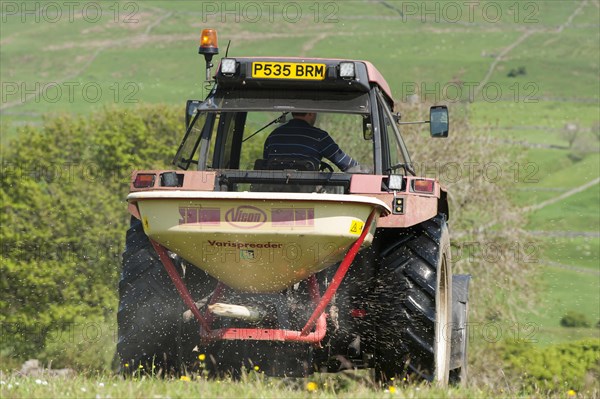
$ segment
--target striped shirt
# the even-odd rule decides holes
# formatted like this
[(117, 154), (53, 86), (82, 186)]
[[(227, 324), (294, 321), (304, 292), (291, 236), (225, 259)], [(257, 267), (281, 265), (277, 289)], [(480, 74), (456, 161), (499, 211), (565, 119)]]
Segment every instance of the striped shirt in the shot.
[(304, 159), (310, 159), (320, 163), (322, 158), (326, 158), (333, 163), (340, 169), (344, 171), (351, 167), (358, 165), (358, 162), (342, 151), (327, 132), (312, 126), (306, 121), (299, 119), (293, 119), (284, 125), (277, 128), (270, 134), (265, 142), (264, 148), (263, 159), (268, 160), (277, 157), (288, 157)]

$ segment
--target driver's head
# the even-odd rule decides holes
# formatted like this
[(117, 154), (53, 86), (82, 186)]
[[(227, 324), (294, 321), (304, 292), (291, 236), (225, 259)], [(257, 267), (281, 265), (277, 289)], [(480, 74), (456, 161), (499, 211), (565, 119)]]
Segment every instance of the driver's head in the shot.
[(313, 127), (315, 123), (317, 118), (317, 114), (315, 113), (292, 113), (293, 118), (303, 120), (310, 124)]

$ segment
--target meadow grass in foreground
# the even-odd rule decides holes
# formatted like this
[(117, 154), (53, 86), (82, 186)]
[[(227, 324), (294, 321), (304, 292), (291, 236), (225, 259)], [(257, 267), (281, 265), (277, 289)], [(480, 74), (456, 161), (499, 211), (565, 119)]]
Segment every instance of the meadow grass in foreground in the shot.
[(293, 379), (269, 378), (259, 373), (252, 372), (244, 376), (241, 381), (223, 380), (209, 380), (184, 376), (179, 379), (166, 379), (147, 377), (126, 380), (114, 375), (77, 376), (72, 378), (56, 377), (35, 377), (3, 376), (0, 385), (0, 395), (3, 399), (22, 398), (63, 398), (67, 397), (80, 398), (185, 398), (189, 397), (202, 398), (332, 398), (340, 397), (349, 398), (479, 398), (495, 396), (491, 391), (469, 388), (456, 388), (440, 389), (422, 385), (416, 386), (408, 386), (392, 385), (385, 388), (378, 388), (369, 380), (347, 374), (318, 374), (305, 379)]

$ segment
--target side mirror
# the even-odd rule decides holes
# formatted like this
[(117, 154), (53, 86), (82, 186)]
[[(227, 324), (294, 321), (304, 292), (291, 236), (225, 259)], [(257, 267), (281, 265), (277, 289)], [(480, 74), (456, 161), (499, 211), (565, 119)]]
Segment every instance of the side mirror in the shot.
[(195, 114), (198, 106), (200, 105), (201, 101), (197, 100), (187, 100), (186, 107), (185, 122), (186, 130), (189, 126), (191, 121), (192, 121)]
[(448, 110), (446, 106), (432, 106), (430, 109), (430, 133), (432, 137), (448, 137), (449, 129), (449, 119)]
[(364, 140), (372, 140), (373, 138), (373, 134), (372, 125), (370, 117), (363, 117), (363, 136)]

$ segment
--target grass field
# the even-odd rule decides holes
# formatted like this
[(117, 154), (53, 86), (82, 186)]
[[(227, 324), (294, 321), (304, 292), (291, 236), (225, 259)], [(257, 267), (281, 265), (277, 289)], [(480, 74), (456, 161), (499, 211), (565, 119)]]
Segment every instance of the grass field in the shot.
[[(596, 290), (584, 288), (591, 285), (597, 287), (600, 283), (600, 276), (596, 267), (595, 273), (576, 272), (553, 266), (545, 265), (542, 282), (546, 289), (547, 294), (542, 295), (537, 304), (537, 312), (533, 314), (523, 315), (521, 320), (536, 324), (536, 332), (532, 336), (539, 344), (546, 345), (558, 342), (569, 341), (585, 338), (600, 338), (600, 331), (595, 326), (600, 320), (600, 312), (598, 308), (598, 294)], [(585, 314), (592, 328), (567, 328), (560, 326), (560, 320), (569, 310)]]
[(598, 272), (598, 263), (594, 260), (599, 257), (600, 242), (598, 237), (587, 237), (553, 237), (545, 238), (540, 241), (540, 251), (546, 259), (550, 259), (555, 262), (567, 265), (577, 265), (580, 269)]
[[(515, 203), (523, 208), (551, 200), (600, 176), (598, 141), (592, 130), (599, 123), (600, 87), (598, 52), (600, 45), (600, 6), (598, 0), (582, 1), (484, 2), (499, 5), (502, 16), (496, 23), (478, 7), (470, 21), (466, 7), (459, 22), (450, 22), (447, 14), (421, 22), (421, 15), (405, 8), (409, 2), (349, 1), (339, 2), (300, 2), (301, 16), (297, 22), (289, 22), (294, 14), (282, 15), (283, 2), (272, 15), (264, 11), (254, 23), (252, 13), (203, 13), (201, 5), (183, 1), (120, 2), (117, 16), (107, 3), (100, 21), (89, 22), (78, 13), (72, 23), (64, 17), (56, 23), (3, 14), (0, 29), (0, 98), (0, 145), (6, 146), (22, 124), (40, 124), (43, 117), (64, 112), (89, 115), (107, 106), (129, 107), (141, 103), (181, 104), (182, 114), (186, 98), (200, 99), (206, 94), (203, 87), (204, 62), (196, 52), (200, 29), (210, 27), (218, 29), (222, 56), (231, 38), (230, 56), (265, 55), (355, 58), (371, 60), (386, 77), (397, 100), (401, 101), (416, 92), (422, 101), (449, 103), (451, 113), (464, 104), (471, 125), (482, 134), (501, 141), (520, 169), (514, 185), (508, 188)], [(587, 313), (594, 324), (600, 317), (600, 238), (599, 185), (595, 186), (527, 214), (525, 227), (540, 239), (538, 247), (541, 291), (534, 312), (520, 315), (521, 320), (539, 324), (539, 343), (543, 345), (586, 337), (598, 337), (598, 329), (565, 329), (558, 322), (568, 309)], [(104, 378), (75, 380), (66, 385), (54, 380), (45, 385), (31, 380), (6, 380), (2, 376), (1, 397), (90, 396), (138, 396), (139, 384), (145, 384), (144, 397), (211, 395), (223, 397), (255, 397), (252, 389), (238, 384), (174, 381), (126, 381)], [(321, 387), (310, 397), (331, 397), (341, 393), (345, 397), (388, 397), (391, 393), (375, 391), (347, 382), (338, 390)], [(415, 388), (401, 394), (407, 397), (487, 397), (486, 391), (420, 391)], [(561, 134), (567, 123), (576, 123), (581, 129), (579, 147), (589, 150), (587, 154), (576, 153)], [(308, 397), (304, 386), (295, 391), (276, 384), (271, 391), (260, 390), (265, 397)], [(524, 66), (526, 73), (516, 77), (507, 76), (510, 71)], [(513, 162), (501, 167), (509, 173), (514, 173)], [(566, 233), (562, 236), (544, 236), (544, 232)], [(450, 2), (435, 2), (442, 11)], [(250, 2), (236, 2), (241, 10)], [(212, 2), (215, 7), (223, 7), (226, 2)], [(568, 236), (583, 232), (592, 236)], [(518, 295), (504, 292), (498, 295)]]
[[(34, 18), (7, 18), (2, 28), (3, 119), (12, 124), (34, 121), (43, 114), (63, 111), (85, 113), (105, 104), (116, 103), (125, 107), (134, 101), (180, 103), (182, 98), (202, 98), (201, 74), (202, 62), (195, 51), (199, 28), (210, 25), (219, 29), (222, 46), (231, 38), (231, 55), (300, 55), (363, 58), (373, 61), (387, 78), (397, 98), (401, 100), (416, 90), (429, 100), (469, 99), (474, 84), (485, 84), (500, 88), (499, 96), (490, 91), (472, 106), (473, 122), (504, 126), (544, 126), (562, 128), (566, 121), (578, 120), (586, 126), (596, 119), (598, 79), (595, 73), (598, 67), (594, 52), (596, 41), (589, 20), (595, 6), (589, 3), (573, 20), (573, 28), (557, 32), (557, 20), (564, 22), (578, 5), (571, 2), (554, 2), (552, 8), (540, 1), (534, 9), (521, 5), (520, 14), (503, 2), (501, 21), (488, 22), (480, 10), (473, 15), (473, 24), (452, 24), (444, 13), (433, 24), (421, 23), (419, 15), (400, 16), (402, 2), (391, 7), (373, 6), (361, 1), (304, 3), (297, 23), (288, 22), (275, 12), (270, 22), (264, 23), (267, 16), (255, 23), (247, 12), (238, 16), (239, 23), (229, 23), (236, 15), (203, 15), (202, 11), (183, 2), (165, 2), (136, 3), (135, 18), (128, 18), (129, 7), (116, 16), (114, 10), (105, 10), (100, 21), (90, 23), (81, 18), (65, 23), (36, 23)], [(527, 28), (534, 33), (511, 52), (510, 57), (498, 63), (487, 81), (482, 80), (498, 52), (518, 39)], [(527, 66), (527, 75), (513, 78), (506, 77), (508, 69)], [(42, 35), (51, 35), (52, 43), (37, 39)], [(585, 99), (588, 103), (569, 103), (575, 99)], [(455, 82), (468, 84), (456, 90)], [(558, 97), (568, 99), (560, 102), (551, 100)], [(157, 62), (157, 60), (177, 60), (177, 62)], [(563, 71), (569, 71), (571, 78), (565, 77)], [(546, 59), (556, 60), (549, 64)]]
[(5, 399), (63, 397), (92, 398), (186, 398), (194, 397), (219, 398), (335, 398), (339, 397), (350, 398), (388, 398), (392, 397), (405, 398), (478, 398), (491, 395), (487, 390), (458, 388), (448, 389), (438, 389), (427, 387), (405, 387), (401, 385), (393, 385), (383, 390), (377, 390), (370, 387), (369, 379), (362, 375), (349, 374), (344, 376), (337, 375), (333, 376), (322, 374), (315, 378), (292, 380), (285, 380), (274, 378), (264, 378), (261, 374), (250, 373), (242, 382), (234, 382), (230, 380), (214, 381), (185, 377), (179, 380), (144, 379), (125, 381), (119, 378), (108, 376), (100, 376), (78, 377), (71, 379), (41, 377), (19, 378), (12, 377), (1, 381), (0, 393)]

